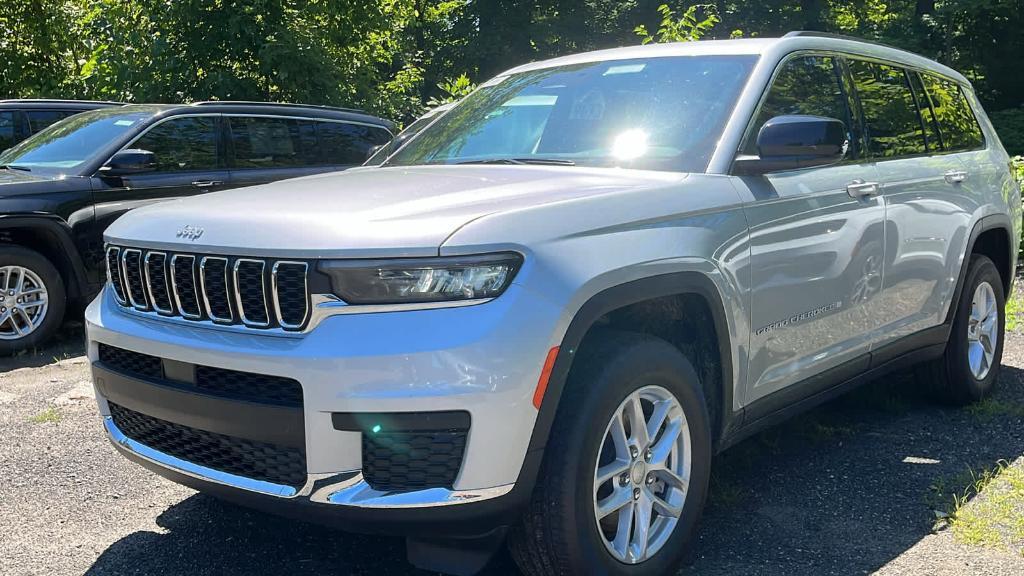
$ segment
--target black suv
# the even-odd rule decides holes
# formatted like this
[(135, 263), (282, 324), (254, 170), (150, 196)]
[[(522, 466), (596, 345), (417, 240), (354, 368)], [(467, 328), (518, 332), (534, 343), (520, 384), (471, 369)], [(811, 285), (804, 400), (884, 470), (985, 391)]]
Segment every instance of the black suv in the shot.
[(121, 105), (122, 103), (98, 101), (44, 99), (19, 99), (17, 100), (0, 100), (0, 150), (4, 150), (40, 131), (58, 121), (80, 112)]
[[(125, 211), (156, 201), (343, 169), (362, 164), (371, 150), (393, 138), (393, 123), (356, 110), (303, 105), (236, 102), (201, 102), (188, 105), (130, 105), (89, 111), (61, 120), (0, 155), (0, 353), (19, 350), (42, 342), (58, 328), (68, 304), (82, 305), (98, 291), (104, 279), (102, 231)], [(184, 229), (181, 235), (200, 235), (202, 230)]]

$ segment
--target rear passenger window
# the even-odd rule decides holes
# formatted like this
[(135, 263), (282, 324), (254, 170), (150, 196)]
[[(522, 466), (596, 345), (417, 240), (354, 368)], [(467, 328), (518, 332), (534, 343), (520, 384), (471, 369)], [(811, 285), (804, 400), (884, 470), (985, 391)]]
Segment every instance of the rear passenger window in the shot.
[(865, 122), (870, 156), (881, 158), (892, 158), (926, 153), (924, 130), (906, 72), (901, 68), (858, 60), (850, 60), (849, 65), (856, 87)]
[(371, 126), (341, 122), (317, 122), (317, 134), (321, 155), (320, 160), (323, 165), (358, 165), (367, 160), (370, 149), (378, 145), (387, 143), (391, 138), (390, 133), (382, 128)]
[(15, 116), (13, 112), (0, 112), (0, 151), (4, 150), (10, 147), (15, 143), (16, 135), (16, 129)]
[(34, 134), (54, 123), (70, 115), (61, 111), (51, 110), (31, 110), (26, 112), (28, 119), (31, 134)]
[(981, 129), (962, 88), (957, 83), (924, 73), (923, 80), (933, 105), (941, 135), (947, 151), (960, 151), (976, 149), (984, 147), (984, 139)]
[(839, 82), (839, 75), (833, 58), (826, 56), (807, 56), (795, 58), (785, 63), (773, 82), (750, 133), (747, 136), (741, 153), (753, 155), (758, 154), (756, 143), (758, 133), (765, 123), (777, 116), (790, 115), (809, 115), (826, 117), (842, 120), (849, 130), (852, 125), (844, 93)]
[(158, 171), (166, 172), (216, 169), (218, 165), (217, 148), (217, 121), (215, 117), (204, 116), (172, 119), (155, 126), (133, 144), (129, 148), (146, 150), (155, 153)]
[(233, 168), (279, 168), (311, 166), (317, 164), (317, 144), (314, 123), (310, 121), (257, 117), (231, 117), (229, 120), (234, 151)]

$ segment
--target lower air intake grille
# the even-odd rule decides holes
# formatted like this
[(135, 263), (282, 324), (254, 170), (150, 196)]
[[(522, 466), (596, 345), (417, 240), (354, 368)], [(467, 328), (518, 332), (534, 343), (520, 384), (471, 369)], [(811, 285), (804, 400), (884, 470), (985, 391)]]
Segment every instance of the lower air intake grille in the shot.
[(200, 391), (216, 395), (249, 400), (261, 403), (268, 403), (289, 406), (302, 406), (303, 399), (301, 386), (298, 381), (288, 378), (196, 365), (195, 384)]
[(99, 361), (111, 369), (118, 372), (155, 379), (162, 379), (164, 376), (161, 358), (137, 352), (127, 350), (100, 343), (98, 347)]
[(465, 449), (467, 430), (404, 432), (382, 433), (362, 433), (363, 478), (373, 489), (383, 491), (402, 492), (434, 488), (452, 488), (460, 470)]
[(305, 454), (302, 450), (280, 446), (213, 433), (165, 421), (136, 412), (113, 403), (109, 403), (112, 418), (115, 424), (125, 436), (151, 448), (198, 465), (252, 479), (296, 487), (303, 485), (307, 479)]

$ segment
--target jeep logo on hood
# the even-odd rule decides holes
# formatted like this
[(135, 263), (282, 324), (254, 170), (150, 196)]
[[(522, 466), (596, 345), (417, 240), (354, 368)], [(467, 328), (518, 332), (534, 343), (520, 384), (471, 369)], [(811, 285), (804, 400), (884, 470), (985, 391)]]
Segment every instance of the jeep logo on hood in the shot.
[(183, 238), (194, 241), (201, 237), (204, 232), (204, 228), (196, 226), (187, 225), (177, 231), (176, 236), (179, 238)]

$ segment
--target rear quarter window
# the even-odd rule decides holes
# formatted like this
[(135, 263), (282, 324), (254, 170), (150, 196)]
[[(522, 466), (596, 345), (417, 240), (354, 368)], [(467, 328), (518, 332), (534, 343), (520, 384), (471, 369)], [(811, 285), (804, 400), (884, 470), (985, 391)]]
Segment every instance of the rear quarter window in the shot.
[(371, 149), (378, 145), (385, 144), (391, 140), (391, 134), (386, 130), (379, 127), (343, 122), (317, 122), (317, 135), (320, 151), (320, 163), (324, 165), (361, 165), (367, 160)]

